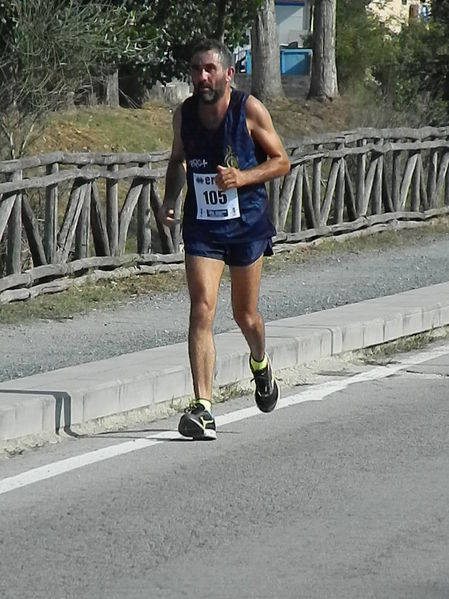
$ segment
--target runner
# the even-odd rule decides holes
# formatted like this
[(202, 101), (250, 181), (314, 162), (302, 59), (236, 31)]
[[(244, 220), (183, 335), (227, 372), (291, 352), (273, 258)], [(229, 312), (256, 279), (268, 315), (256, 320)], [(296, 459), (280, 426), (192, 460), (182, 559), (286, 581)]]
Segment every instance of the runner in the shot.
[(216, 439), (216, 429), (211, 404), (215, 352), (212, 329), (220, 280), (225, 264), (229, 265), (233, 315), (250, 348), (249, 360), (255, 383), (255, 399), (260, 411), (271, 412), (275, 406), (280, 393), (265, 348), (264, 322), (257, 308), (263, 255), (273, 255), (271, 239), (276, 232), (269, 218), (265, 182), (288, 172), (290, 163), (267, 110), (256, 98), (230, 87), (234, 72), (232, 56), (226, 46), (216, 40), (205, 40), (195, 47), (190, 61), (194, 93), (175, 112), (173, 120), (174, 139), (166, 176), (166, 192), (159, 216), (162, 223), (171, 226), (177, 222), (174, 212), (176, 200), (187, 180), (187, 189), (183, 213), (183, 234), (187, 283), (191, 302), (188, 341), (189, 355), (193, 381), (195, 400), (180, 419), (179, 431), (182, 435), (196, 439)]

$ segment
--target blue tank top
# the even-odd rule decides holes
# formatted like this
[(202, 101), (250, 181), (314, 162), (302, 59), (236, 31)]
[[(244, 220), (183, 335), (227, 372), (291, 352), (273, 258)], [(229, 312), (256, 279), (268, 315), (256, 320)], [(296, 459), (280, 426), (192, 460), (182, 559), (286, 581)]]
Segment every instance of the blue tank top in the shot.
[[(207, 186), (211, 181), (211, 175), (217, 175), (217, 165), (237, 167), (242, 170), (254, 167), (266, 158), (250, 136), (246, 123), (245, 106), (248, 94), (232, 89), (230, 101), (226, 114), (218, 129), (210, 130), (203, 126), (198, 117), (198, 99), (193, 95), (183, 103), (182, 110), (181, 136), (183, 143), (187, 167), (187, 191), (184, 204), (183, 219), (183, 237), (185, 241), (201, 240), (229, 244), (268, 238), (275, 235), (276, 231), (269, 217), (267, 196), (264, 184), (249, 185), (237, 189), (239, 217), (232, 217), (226, 202), (226, 195), (232, 196)], [(204, 218), (199, 217), (204, 212), (208, 216)]]

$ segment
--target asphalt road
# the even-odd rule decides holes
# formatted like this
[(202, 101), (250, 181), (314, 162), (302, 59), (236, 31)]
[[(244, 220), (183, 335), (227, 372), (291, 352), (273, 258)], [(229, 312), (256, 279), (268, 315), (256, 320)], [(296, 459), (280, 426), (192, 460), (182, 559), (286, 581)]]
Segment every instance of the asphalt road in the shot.
[(446, 599), (449, 595), (449, 457), (447, 379), (449, 372), (449, 346), (435, 345), (416, 355), (398, 356), (384, 367), (354, 362), (320, 365), (306, 386), (298, 376), (298, 386), (287, 389), (279, 409), (269, 415), (257, 414), (251, 398), (241, 398), (216, 406), (220, 424), (217, 442), (204, 443), (180, 439), (176, 431), (177, 418), (153, 423), (138, 430), (73, 439), (0, 462), (0, 598), (5, 599), (178, 599), (182, 598), (257, 599), (279, 598), (292, 599)]

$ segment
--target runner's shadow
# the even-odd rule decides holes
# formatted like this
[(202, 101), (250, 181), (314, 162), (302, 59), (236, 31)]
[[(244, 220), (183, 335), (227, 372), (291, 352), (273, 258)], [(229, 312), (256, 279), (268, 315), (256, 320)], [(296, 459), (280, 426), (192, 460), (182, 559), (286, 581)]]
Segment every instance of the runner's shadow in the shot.
[(120, 435), (121, 433), (125, 433), (130, 435), (134, 434), (143, 433), (148, 433), (171, 432), (176, 432), (171, 428), (143, 428), (141, 429), (137, 429), (115, 430), (105, 431), (98, 433), (99, 436), (114, 435)]

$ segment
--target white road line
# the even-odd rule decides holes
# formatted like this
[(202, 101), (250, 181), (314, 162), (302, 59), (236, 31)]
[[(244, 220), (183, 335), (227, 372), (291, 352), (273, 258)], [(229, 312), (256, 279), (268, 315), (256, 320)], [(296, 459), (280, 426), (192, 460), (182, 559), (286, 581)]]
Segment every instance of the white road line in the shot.
[[(182, 438), (176, 431), (167, 431), (131, 441), (113, 445), (97, 450), (55, 462), (0, 480), (0, 495), (49, 479), (92, 464), (151, 447), (160, 443), (167, 439)], [(369, 381), (383, 379), (396, 373), (410, 366), (434, 359), (449, 353), (449, 344), (431, 350), (408, 356), (394, 364), (377, 367), (365, 372), (347, 378), (315, 385), (297, 394), (281, 398), (278, 403), (277, 410), (310, 401), (321, 401), (333, 394), (342, 391), (351, 385)], [(261, 415), (260, 411), (254, 406), (225, 414), (217, 417), (216, 422), (217, 427), (222, 427), (234, 422)]]

